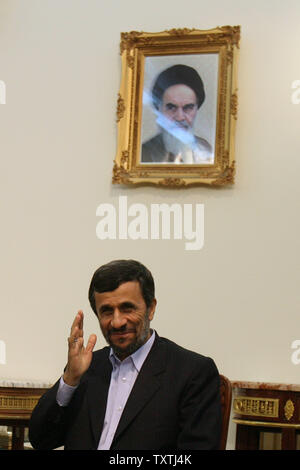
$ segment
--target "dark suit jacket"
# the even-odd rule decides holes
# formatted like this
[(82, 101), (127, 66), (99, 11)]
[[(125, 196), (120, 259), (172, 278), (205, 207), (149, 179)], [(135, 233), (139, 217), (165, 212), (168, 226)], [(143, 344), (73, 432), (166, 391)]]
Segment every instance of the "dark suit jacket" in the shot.
[[(221, 421), (221, 412), (219, 392), (219, 374), (212, 359), (187, 350), (166, 339), (157, 336), (137, 378), (122, 415), (110, 449), (135, 450), (174, 449), (217, 449), (219, 445)], [(80, 383), (67, 407), (61, 407), (55, 402), (59, 381), (43, 395), (32, 414), (29, 429), (29, 439), (35, 449), (52, 449), (64, 445), (65, 449), (80, 450), (97, 449), (100, 438), (104, 420), (112, 367), (109, 358), (109, 346), (105, 348), (94, 353), (91, 365), (82, 378)]]
[[(158, 134), (152, 138), (144, 143), (143, 143), (142, 147), (142, 151), (141, 162), (144, 163), (157, 163), (169, 161), (172, 162), (172, 155), (167, 153), (164, 142), (162, 134)], [(199, 146), (209, 154), (213, 151), (211, 146), (205, 139), (195, 136), (197, 142)]]

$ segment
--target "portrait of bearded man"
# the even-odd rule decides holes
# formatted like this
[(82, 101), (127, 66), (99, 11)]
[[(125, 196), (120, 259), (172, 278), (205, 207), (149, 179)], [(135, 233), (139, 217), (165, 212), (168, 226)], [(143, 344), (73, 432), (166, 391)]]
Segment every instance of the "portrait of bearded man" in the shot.
[(178, 64), (167, 68), (159, 74), (154, 83), (152, 90), (152, 103), (157, 116), (156, 123), (160, 132), (153, 137), (145, 141), (142, 146), (142, 150), (141, 163), (155, 163), (212, 164), (214, 161), (214, 153), (211, 145), (205, 138), (195, 135), (194, 130), (194, 126), (197, 114), (205, 99), (205, 93), (203, 81), (197, 71), (192, 67), (186, 65)]

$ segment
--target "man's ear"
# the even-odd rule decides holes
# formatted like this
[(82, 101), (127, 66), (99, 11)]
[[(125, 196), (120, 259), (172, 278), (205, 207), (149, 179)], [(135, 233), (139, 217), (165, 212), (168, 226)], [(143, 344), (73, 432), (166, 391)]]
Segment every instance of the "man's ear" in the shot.
[(153, 319), (157, 303), (157, 300), (154, 298), (152, 301), (152, 302), (149, 308), (148, 309), (148, 317), (150, 321)]

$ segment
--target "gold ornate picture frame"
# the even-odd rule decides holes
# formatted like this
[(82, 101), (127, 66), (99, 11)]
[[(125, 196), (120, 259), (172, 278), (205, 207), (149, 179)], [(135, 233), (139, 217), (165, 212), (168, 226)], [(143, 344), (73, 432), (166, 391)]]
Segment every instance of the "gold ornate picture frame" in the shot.
[(149, 33), (133, 31), (121, 34), (120, 50), (122, 59), (122, 74), (117, 106), (118, 140), (117, 153), (114, 163), (112, 182), (116, 184), (135, 185), (151, 184), (170, 187), (185, 187), (193, 185), (203, 185), (222, 186), (234, 183), (235, 168), (234, 141), (237, 112), (237, 58), (240, 36), (240, 26), (223, 26), (211, 30), (177, 29), (156, 33)]

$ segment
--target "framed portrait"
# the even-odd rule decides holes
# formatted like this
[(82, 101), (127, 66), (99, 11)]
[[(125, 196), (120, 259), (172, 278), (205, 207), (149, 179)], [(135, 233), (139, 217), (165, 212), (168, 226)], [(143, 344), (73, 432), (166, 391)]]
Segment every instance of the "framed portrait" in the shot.
[(237, 112), (237, 55), (239, 47), (240, 33), (240, 26), (223, 26), (211, 30), (177, 29), (156, 33), (148, 33), (133, 31), (121, 34), (122, 77), (117, 105), (118, 139), (117, 152), (113, 169), (113, 183), (131, 185), (151, 184), (170, 187), (186, 187), (192, 185), (203, 185), (222, 186), (234, 183), (235, 170), (234, 141)]

